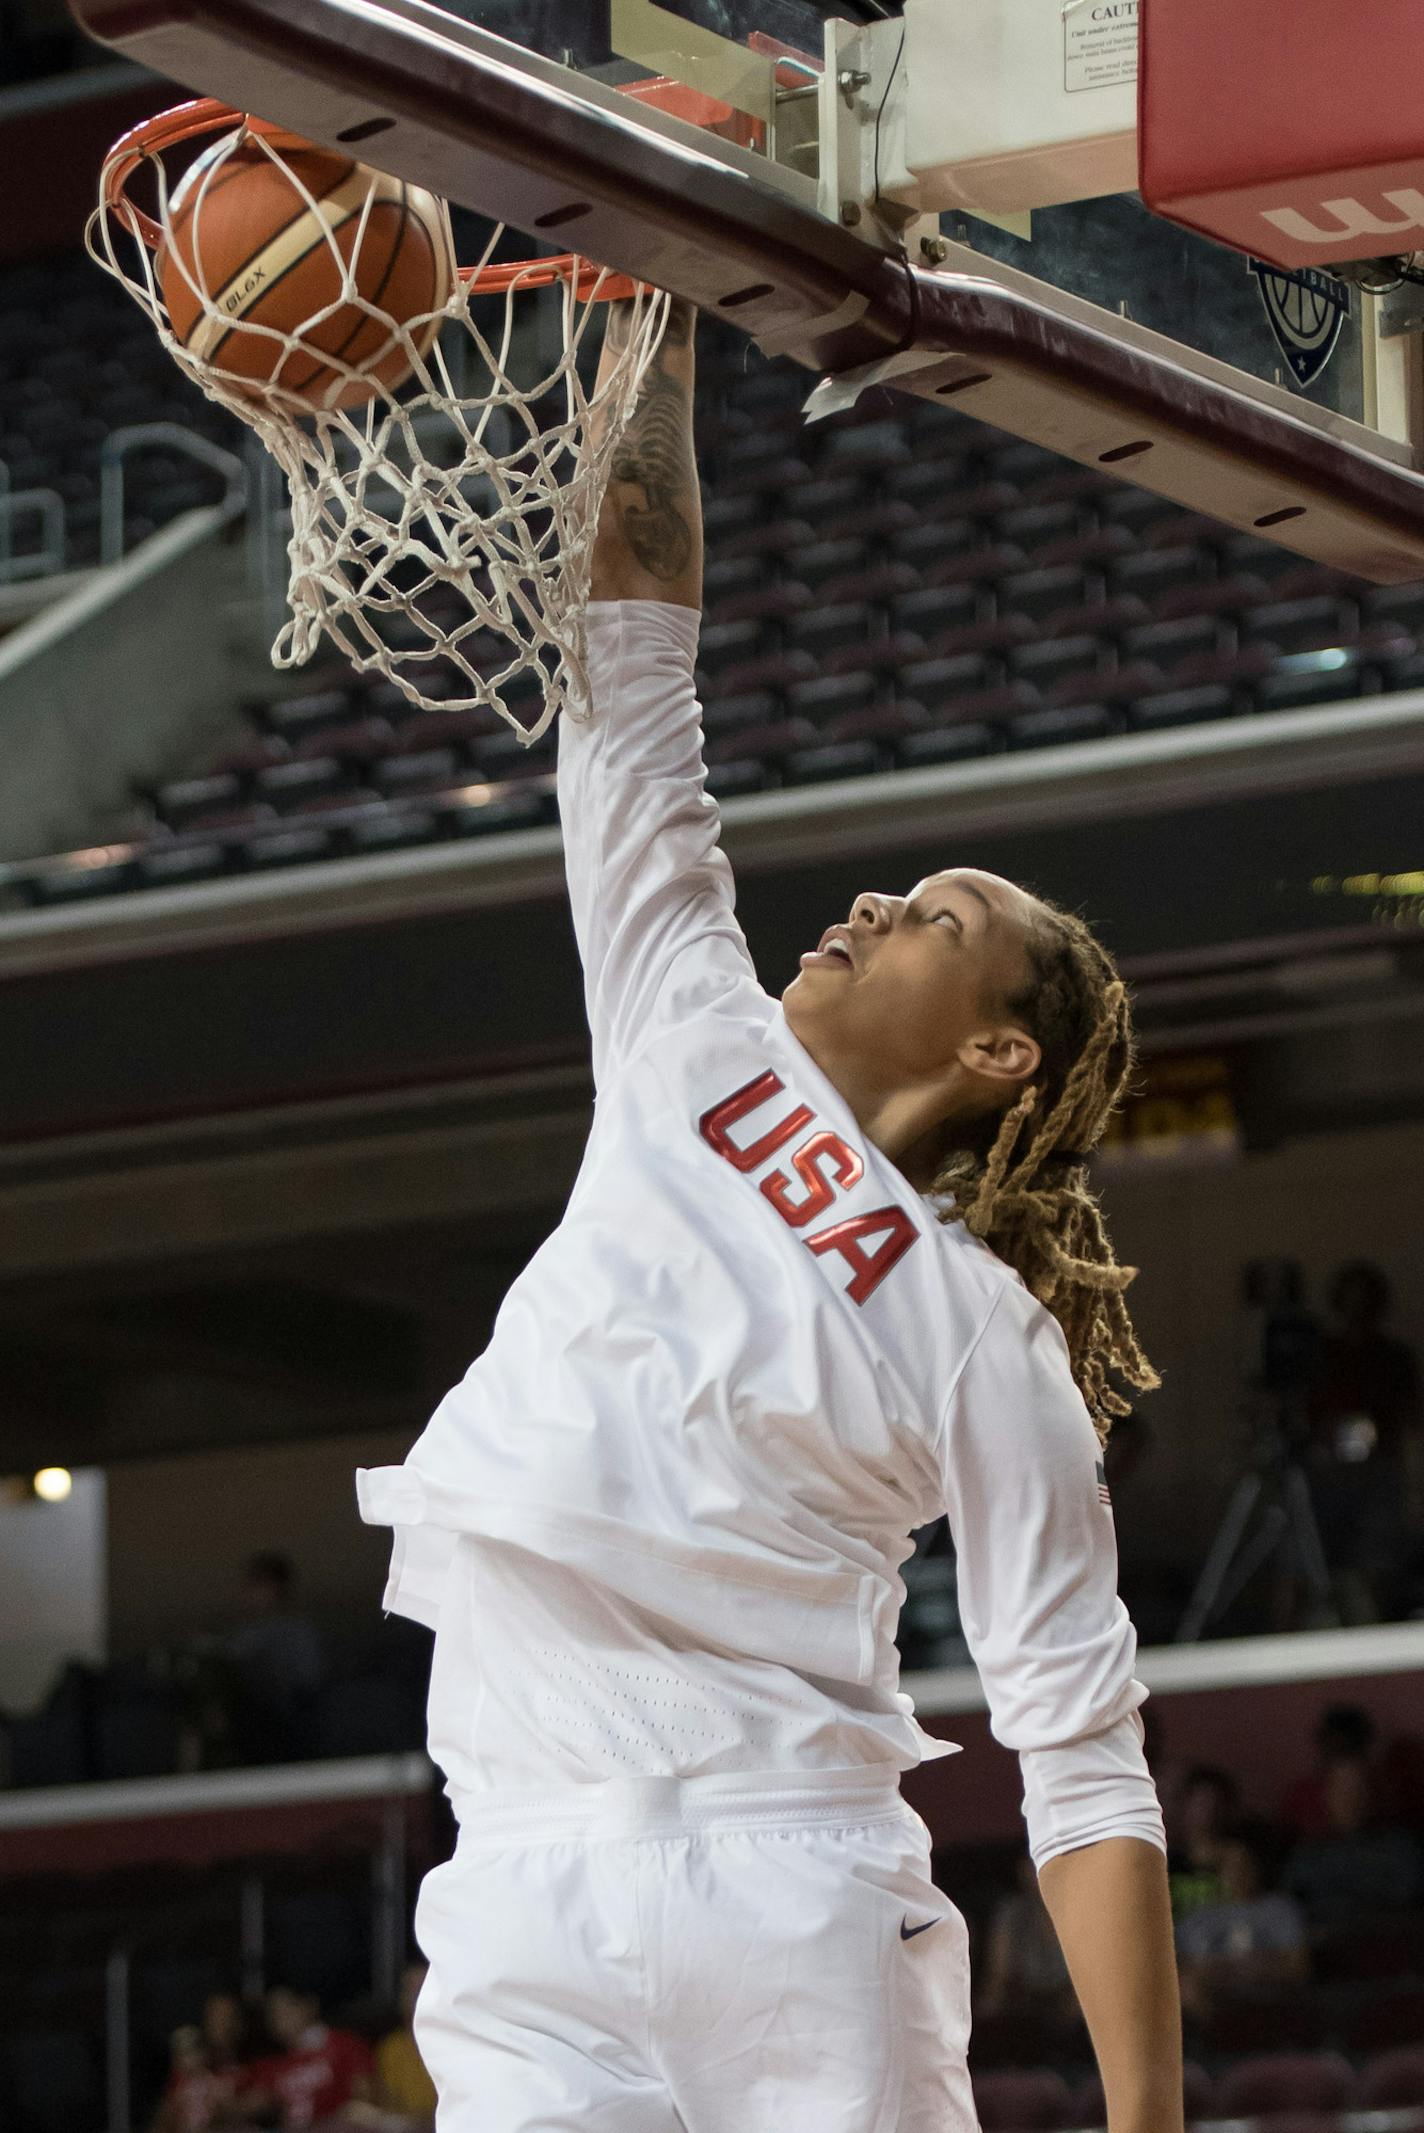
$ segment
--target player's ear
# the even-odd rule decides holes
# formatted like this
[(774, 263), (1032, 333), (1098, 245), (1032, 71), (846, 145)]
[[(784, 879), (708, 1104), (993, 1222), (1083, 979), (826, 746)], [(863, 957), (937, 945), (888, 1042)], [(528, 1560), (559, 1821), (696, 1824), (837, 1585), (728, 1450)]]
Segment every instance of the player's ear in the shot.
[(1006, 1091), (1026, 1085), (1037, 1072), (1041, 1062), (1041, 1049), (1037, 1041), (1018, 1024), (1007, 1024), (979, 1029), (971, 1034), (959, 1048), (959, 1063), (977, 1076), (1000, 1085)]

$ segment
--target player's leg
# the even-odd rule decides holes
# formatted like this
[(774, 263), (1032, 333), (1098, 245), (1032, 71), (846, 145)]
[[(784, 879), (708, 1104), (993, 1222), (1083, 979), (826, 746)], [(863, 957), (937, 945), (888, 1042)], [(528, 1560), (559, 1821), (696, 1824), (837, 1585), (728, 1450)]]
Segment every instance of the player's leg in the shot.
[(438, 2090), (437, 2133), (685, 2133), (662, 2079), (652, 2071), (642, 2047), (646, 2027), (644, 1979), (632, 1890), (609, 1856), (620, 1847), (558, 1842), (501, 1850), (462, 1850), (423, 1882), (416, 1913), (416, 1936), (431, 1966), (414, 2014), (419, 2048)]
[(968, 1938), (964, 1919), (930, 1879), (928, 1835), (908, 1809), (895, 1820), (856, 1828), (810, 1828), (712, 1834), (645, 1849), (640, 1902), (650, 1962), (655, 2055), (690, 2133), (974, 2133), (977, 2126), (966, 2063), (969, 2026)]

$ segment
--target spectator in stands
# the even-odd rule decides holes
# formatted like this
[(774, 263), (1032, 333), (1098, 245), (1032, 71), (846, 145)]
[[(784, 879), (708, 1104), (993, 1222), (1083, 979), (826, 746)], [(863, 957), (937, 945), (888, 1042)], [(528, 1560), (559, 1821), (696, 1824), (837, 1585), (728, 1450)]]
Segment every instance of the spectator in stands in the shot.
[(208, 2133), (241, 2119), (235, 2105), (246, 2077), (251, 2041), (247, 2011), (236, 1993), (220, 1992), (209, 1995), (204, 2005), (200, 2024), (181, 2027), (172, 2038), (172, 2072), (154, 2123), (154, 2133)]
[(1190, 1911), (1176, 1926), (1176, 1940), (1184, 2012), (1207, 2022), (1225, 1999), (1240, 1999), (1303, 1981), (1309, 1969), (1306, 1919), (1296, 1899), (1271, 1888), (1277, 1841), (1269, 1824), (1260, 1819), (1243, 1819), (1229, 1825), (1221, 1837), (1218, 1857), (1221, 1892), (1219, 1900)]
[(1356, 1762), (1369, 1771), (1376, 1738), (1375, 1722), (1361, 1705), (1333, 1704), (1324, 1711), (1312, 1735), (1316, 1754), (1316, 1768), (1293, 1782), (1282, 1803), (1281, 1820), (1288, 1835), (1299, 1840), (1329, 1835), (1331, 1825), (1326, 1799), (1327, 1774), (1340, 1762)]
[(1197, 1765), (1189, 1772), (1179, 1798), (1172, 1824), (1168, 1826), (1169, 1852), (1169, 1881), (1174, 1919), (1180, 1920), (1195, 1910), (1222, 1900), (1220, 1864), (1224, 1832), (1240, 1811), (1239, 1790), (1234, 1777), (1217, 1766)]
[(312, 1705), (326, 1674), (322, 1644), (316, 1625), (297, 1604), (295, 1571), (288, 1556), (265, 1550), (251, 1558), (244, 1572), (238, 1600), (243, 1620), (224, 1639), (224, 1655), (231, 1674), (234, 1699), (232, 1718), (233, 1745), (239, 1761), (250, 1763), (285, 1761), (301, 1755), (306, 1749)]
[(400, 1997), (401, 2025), (379, 2041), (376, 2058), (378, 2100), (388, 2114), (388, 2133), (433, 2133), (436, 2104), (436, 2090), (419, 2052), (413, 2029), (415, 2005), (429, 1967), (423, 1961), (409, 1964), (403, 1973)]
[(1389, 1283), (1379, 1267), (1362, 1260), (1343, 1266), (1334, 1277), (1329, 1298), (1334, 1322), (1321, 1341), (1310, 1401), (1312, 1432), (1309, 1466), (1312, 1500), (1342, 1619), (1348, 1624), (1376, 1621), (1401, 1611), (1399, 1591), (1411, 1551), (1410, 1525), (1419, 1526), (1424, 1444), (1418, 1366), (1412, 1349), (1383, 1330), (1391, 1302)]
[(1333, 1762), (1325, 1772), (1324, 1793), (1328, 1833), (1298, 1843), (1287, 1860), (1283, 1887), (1301, 1903), (1312, 1928), (1324, 1930), (1364, 1923), (1380, 1914), (1410, 1908), (1424, 1901), (1424, 1847), (1414, 1833), (1386, 1822), (1376, 1814), (1369, 1770), (1361, 1758)]
[(350, 2106), (374, 2102), (374, 2064), (370, 2047), (356, 2034), (331, 2027), (322, 2021), (317, 1997), (284, 1985), (269, 1990), (265, 2003), (266, 2026), (277, 2051), (253, 2064), (239, 2100), (242, 2124), (275, 2125), (283, 2133), (298, 2133), (340, 2122)]
[(1054, 1927), (1040, 1892), (1032, 1861), (1025, 1855), (1016, 1862), (1016, 1888), (1000, 1898), (990, 1918), (982, 1983), (979, 1989), (977, 2013), (985, 2016), (1006, 2014), (1048, 2032), (1048, 2039), (1065, 2040), (1078, 2023), (1078, 2003)]

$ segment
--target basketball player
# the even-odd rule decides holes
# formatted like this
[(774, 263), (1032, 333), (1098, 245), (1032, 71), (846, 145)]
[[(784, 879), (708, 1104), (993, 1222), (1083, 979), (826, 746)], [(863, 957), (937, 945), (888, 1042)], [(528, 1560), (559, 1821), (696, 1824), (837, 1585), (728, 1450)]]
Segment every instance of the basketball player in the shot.
[(1127, 1386), (1151, 1384), (1083, 1167), (1128, 1074), (1132, 1036), (1122, 984), (1087, 928), (998, 877), (952, 866), (900, 894), (866, 892), (807, 952), (780, 1002), (761, 988), (737, 923), (715, 806), (704, 792), (694, 672), (702, 538), (691, 442), (692, 316), (677, 308), (614, 463), (596, 544), (588, 625), (592, 717), (561, 725), (559, 787), (571, 904), (584, 967), (597, 1096), (590, 1142), (563, 1221), (507, 1294), (487, 1350), (443, 1401), (405, 1465), (361, 1476), (363, 1514), (396, 1530), (388, 1606), (436, 1627), (429, 1734), (461, 1824), (455, 1857), (424, 1882), (416, 1929), (431, 1966), (415, 2029), (440, 2093), (439, 2133), (971, 2133), (967, 1935), (961, 1915), (931, 1881), (927, 1829), (898, 1797), (899, 1772), (952, 1747), (921, 1733), (898, 1683), (894, 1638), (910, 1531), (949, 1511), (964, 1620), (999, 1740), (1020, 1752), (1029, 1843), (1091, 2029), (1114, 2133), (1172, 2133), (1182, 2125), (1180, 2044), (1161, 1817), (1143, 1757), (1133, 1630), (1120, 1601), (1099, 1444)]

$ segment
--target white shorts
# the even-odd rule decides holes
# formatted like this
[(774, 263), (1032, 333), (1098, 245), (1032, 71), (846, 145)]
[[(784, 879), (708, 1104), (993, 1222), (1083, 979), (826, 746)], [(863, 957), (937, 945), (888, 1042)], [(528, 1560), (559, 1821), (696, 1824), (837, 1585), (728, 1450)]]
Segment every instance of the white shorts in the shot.
[(928, 1831), (886, 1778), (847, 1771), (807, 1775), (611, 1780), (544, 1797), (479, 1794), (457, 1802), (462, 1828), (454, 1858), (425, 1877), (416, 1913), (417, 1938), (431, 1965), (414, 2020), (419, 2047), (439, 2091), (438, 2133), (976, 2133), (968, 2073), (969, 1971), (966, 1923), (930, 1879)]

